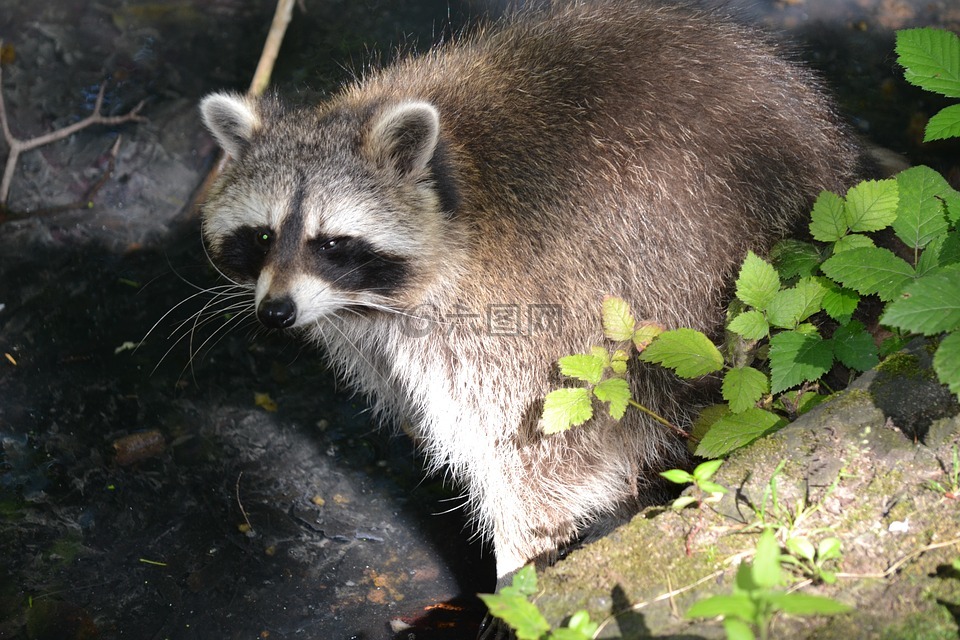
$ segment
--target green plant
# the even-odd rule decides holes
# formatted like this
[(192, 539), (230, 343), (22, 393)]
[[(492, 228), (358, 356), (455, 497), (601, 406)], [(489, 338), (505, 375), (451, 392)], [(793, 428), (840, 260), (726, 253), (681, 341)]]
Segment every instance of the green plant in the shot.
[[(728, 313), (728, 340), (721, 349), (702, 333), (686, 328), (664, 331), (656, 323), (635, 321), (626, 302), (609, 297), (602, 303), (605, 336), (617, 344), (613, 349), (597, 346), (588, 353), (560, 359), (560, 372), (587, 386), (554, 390), (546, 399), (542, 425), (547, 432), (561, 431), (591, 419), (593, 398), (608, 403), (610, 415), (619, 420), (630, 405), (654, 415), (631, 398), (625, 374), (631, 349), (641, 361), (660, 364), (684, 378), (721, 374), (723, 403), (707, 409), (693, 427), (694, 436), (700, 436), (696, 455), (715, 459), (776, 429), (825, 399), (823, 377), (838, 364), (854, 372), (876, 367), (880, 357), (896, 351), (915, 335), (941, 336), (932, 364), (940, 380), (960, 396), (960, 195), (941, 175), (924, 165), (905, 170), (892, 179), (862, 181), (843, 196), (823, 191), (814, 205), (809, 226), (812, 242), (789, 239), (775, 245), (769, 261), (749, 252), (735, 282), (735, 296)], [(960, 39), (953, 33), (928, 29), (899, 31), (896, 49), (909, 81), (948, 96), (960, 97)], [(878, 348), (863, 323), (854, 317), (863, 297), (874, 296), (885, 304), (879, 321), (894, 334)], [(953, 105), (933, 117), (927, 127), (928, 140), (960, 135), (960, 105)], [(875, 234), (890, 229), (901, 244), (897, 252), (876, 245)]]
[(598, 629), (598, 625), (590, 620), (589, 614), (584, 610), (578, 611), (572, 615), (565, 627), (551, 630), (550, 625), (530, 598), (537, 593), (537, 576), (533, 566), (529, 565), (519, 570), (513, 578), (512, 585), (501, 589), (498, 594), (480, 594), (479, 596), (489, 609), (491, 615), (504, 621), (515, 633), (518, 640), (591, 640)]
[(722, 616), (724, 628), (730, 640), (751, 640), (758, 637), (763, 640), (769, 637), (771, 621), (776, 613), (796, 615), (832, 615), (849, 611), (850, 607), (832, 599), (798, 592), (788, 593), (781, 590), (783, 579), (781, 565), (782, 555), (773, 530), (765, 529), (759, 538), (753, 562), (743, 562), (738, 569), (732, 595), (718, 595), (696, 602), (686, 613), (687, 618), (707, 618)]
[(948, 474), (949, 480), (949, 484), (945, 486), (938, 482), (933, 480), (928, 480), (927, 487), (942, 494), (946, 497), (955, 500), (960, 500), (960, 453), (956, 444), (952, 448), (952, 464), (949, 470), (943, 470)]
[(693, 483), (697, 491), (697, 496), (681, 496), (674, 500), (671, 506), (675, 509), (682, 509), (691, 504), (695, 503), (701, 505), (707, 502), (718, 501), (728, 489), (710, 480), (722, 464), (723, 460), (711, 460), (699, 464), (692, 473), (678, 469), (673, 469), (659, 473), (661, 476), (674, 483), (679, 484)]

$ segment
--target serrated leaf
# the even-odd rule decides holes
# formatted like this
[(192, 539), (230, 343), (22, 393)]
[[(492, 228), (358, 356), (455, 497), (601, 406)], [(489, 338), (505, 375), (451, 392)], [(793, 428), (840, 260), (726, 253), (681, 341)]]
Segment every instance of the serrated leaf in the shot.
[(756, 404), (769, 390), (769, 380), (765, 374), (752, 367), (741, 367), (728, 370), (724, 377), (722, 385), (722, 396), (728, 402), (730, 409), (733, 413), (740, 413)]
[(943, 196), (947, 211), (947, 217), (952, 225), (957, 225), (960, 221), (960, 191), (952, 190)]
[(837, 328), (832, 337), (833, 347), (835, 356), (841, 363), (850, 368), (860, 371), (866, 371), (879, 364), (878, 349), (871, 336), (859, 321), (852, 321), (847, 324)]
[(479, 594), (480, 598), (488, 608), (492, 615), (505, 621), (514, 630), (518, 640), (538, 640), (550, 630), (550, 626), (537, 607), (523, 596), (515, 595), (491, 594)]
[(688, 484), (696, 481), (693, 475), (686, 471), (678, 469), (669, 469), (658, 474), (671, 482), (678, 484)]
[(577, 426), (584, 423), (592, 417), (593, 413), (590, 391), (585, 388), (563, 388), (551, 392), (545, 397), (543, 413), (541, 421), (542, 431), (546, 434), (558, 433), (567, 430), (573, 426)]
[(782, 426), (785, 422), (776, 414), (754, 407), (737, 414), (730, 414), (722, 417), (715, 422), (700, 442), (696, 450), (696, 455), (709, 458), (715, 458), (724, 457), (732, 451), (748, 444)]
[(928, 90), (950, 97), (960, 97), (960, 39), (957, 35), (943, 29), (921, 28), (896, 31), (896, 50), (899, 64), (905, 68), (904, 78), (910, 83)]
[(701, 332), (686, 328), (682, 328), (661, 333), (654, 342), (640, 354), (640, 359), (646, 362), (654, 362), (674, 370), (680, 377), (687, 378), (697, 377), (720, 370), (723, 366), (723, 357), (715, 345)]
[(903, 171), (896, 176), (899, 192), (899, 199), (896, 219), (892, 226), (898, 237), (911, 248), (923, 248), (937, 236), (946, 232), (948, 228), (943, 202), (939, 196), (951, 188), (940, 174), (926, 166), (916, 166)]
[(894, 300), (914, 277), (915, 271), (910, 265), (887, 249), (876, 247), (865, 247), (850, 250), (833, 256), (821, 265), (822, 271), (829, 277), (846, 287), (858, 291), (861, 295), (877, 294), (883, 301)]
[(629, 304), (622, 299), (612, 296), (605, 296), (602, 303), (602, 319), (605, 336), (611, 340), (619, 342), (630, 340), (635, 329), (636, 321), (631, 312)]
[(755, 555), (751, 567), (751, 572), (754, 583), (762, 589), (770, 589), (781, 585), (782, 573), (780, 563), (781, 551), (775, 535), (772, 529), (767, 528), (762, 532), (758, 541)]
[(711, 618), (719, 616), (733, 616), (752, 619), (756, 616), (757, 606), (747, 594), (736, 594), (732, 595), (716, 595), (696, 602), (685, 612), (685, 618)]
[(818, 312), (822, 309), (822, 302), (827, 290), (822, 282), (829, 282), (826, 278), (806, 277), (799, 280), (794, 287), (803, 302), (803, 306), (800, 313), (799, 321), (803, 321)]
[(854, 313), (860, 301), (860, 296), (855, 291), (833, 284), (827, 289), (822, 302), (822, 305), (825, 312), (832, 318), (841, 323), (846, 323)]
[(709, 460), (697, 465), (692, 474), (696, 480), (701, 481), (709, 480), (716, 472), (725, 461), (721, 459)]
[(769, 359), (771, 370), (771, 391), (776, 394), (807, 381), (817, 380), (830, 370), (833, 364), (833, 353), (832, 344), (815, 335), (808, 335), (793, 331), (786, 331), (771, 337), (770, 344)]
[(926, 335), (933, 335), (960, 327), (960, 265), (950, 265), (929, 274), (915, 281), (904, 289), (903, 296), (889, 304), (880, 319), (882, 324)]
[(802, 294), (792, 287), (778, 292), (767, 306), (767, 319), (772, 326), (782, 328), (794, 328), (800, 320), (800, 316), (804, 306)]
[(791, 593), (773, 593), (768, 595), (768, 601), (785, 614), (802, 616), (809, 615), (833, 615), (851, 611), (853, 608), (830, 598), (798, 592)]
[(942, 340), (934, 355), (933, 362), (933, 368), (942, 384), (946, 384), (952, 393), (960, 396), (960, 332), (953, 332)]
[(713, 425), (721, 419), (731, 413), (727, 404), (716, 404), (708, 406), (701, 410), (693, 422), (690, 429), (690, 438), (688, 441), (688, 446), (691, 454), (695, 454), (697, 446)]
[(637, 327), (631, 338), (638, 351), (642, 353), (656, 337), (666, 330), (661, 324), (650, 322), (642, 322)]
[(847, 192), (844, 209), (845, 221), (853, 233), (878, 231), (888, 226), (896, 220), (898, 199), (898, 186), (895, 179), (864, 181), (854, 186)]
[(815, 202), (811, 215), (810, 231), (813, 238), (822, 242), (834, 242), (841, 238), (848, 232), (849, 228), (844, 212), (844, 203), (841, 197), (829, 191), (822, 191)]
[(610, 366), (612, 371), (616, 374), (621, 375), (625, 374), (627, 369), (628, 353), (622, 349), (618, 349), (614, 353), (611, 359)]
[(780, 279), (774, 267), (751, 251), (745, 259), (736, 282), (736, 297), (746, 304), (763, 311), (780, 289)]
[(594, 394), (599, 400), (609, 403), (609, 414), (616, 420), (620, 420), (624, 415), (631, 396), (630, 388), (627, 382), (624, 378), (609, 378), (597, 384), (594, 388)]
[(609, 356), (603, 357), (596, 354), (577, 354), (562, 357), (558, 361), (560, 371), (563, 375), (569, 377), (592, 384), (596, 384), (601, 380), (605, 368), (607, 364), (606, 360)]
[(861, 234), (848, 234), (833, 244), (833, 254), (837, 254), (857, 248), (866, 247), (871, 247), (875, 246), (874, 241), (868, 236)]
[(924, 142), (928, 142), (947, 139), (956, 137), (960, 137), (960, 105), (951, 105), (942, 109), (931, 117), (926, 125), (924, 137)]
[(795, 277), (812, 276), (818, 271), (818, 267), (824, 256), (820, 248), (810, 243), (792, 239), (780, 240), (771, 250), (769, 257), (782, 279), (788, 280)]
[(769, 324), (762, 312), (755, 310), (750, 310), (737, 315), (729, 324), (729, 330), (748, 340), (758, 340), (766, 337), (769, 333)]

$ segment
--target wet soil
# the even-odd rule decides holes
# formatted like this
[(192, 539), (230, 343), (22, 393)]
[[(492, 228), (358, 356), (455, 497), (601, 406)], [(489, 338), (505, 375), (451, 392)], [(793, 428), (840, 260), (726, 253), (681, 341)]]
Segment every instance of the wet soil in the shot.
[[(24, 139), (76, 121), (90, 110), (99, 82), (108, 80), (105, 112), (120, 115), (145, 98), (147, 123), (90, 129), (22, 157), (0, 229), (0, 638), (470, 638), (483, 611), (473, 593), (493, 589), (492, 558), (464, 524), (455, 490), (438, 478), (422, 478), (422, 462), (405, 436), (377, 428), (362, 402), (341, 389), (315, 349), (247, 324), (239, 310), (205, 309), (218, 278), (207, 265), (191, 203), (216, 151), (198, 123), (194, 104), (207, 90), (246, 87), (273, 11), (273, 0), (38, 2), (0, 1), (4, 94), (13, 132)], [(892, 53), (893, 28), (936, 24), (960, 30), (960, 10), (953, 2), (872, 0), (750, 3), (749, 19), (796, 37), (802, 54), (827, 75), (856, 127), (881, 144), (960, 179), (957, 145), (920, 145), (922, 122), (942, 104), (899, 80)], [(459, 28), (469, 17), (499, 10), (479, 4), (432, 1), (403, 2), (307, 2), (308, 13), (296, 15), (273, 80), (286, 94), (326, 90), (369, 59), (372, 51), (427, 46)], [(112, 173), (93, 197), (93, 208), (63, 212), (43, 211), (82, 199), (110, 168), (109, 151), (121, 137)]]

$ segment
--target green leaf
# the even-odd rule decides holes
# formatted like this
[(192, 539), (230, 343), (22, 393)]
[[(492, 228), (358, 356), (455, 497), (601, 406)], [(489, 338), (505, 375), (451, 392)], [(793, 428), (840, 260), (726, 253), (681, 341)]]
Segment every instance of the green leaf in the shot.
[(821, 540), (817, 549), (817, 559), (822, 562), (828, 560), (842, 558), (842, 543), (840, 539), (836, 537), (828, 537)]
[(915, 275), (914, 270), (910, 265), (887, 249), (875, 247), (863, 247), (849, 250), (831, 257), (820, 266), (826, 275), (848, 288), (854, 289), (863, 295), (876, 294), (884, 301), (894, 300)]
[(837, 328), (832, 337), (834, 352), (837, 359), (847, 367), (860, 371), (865, 371), (879, 365), (878, 350), (871, 335), (867, 333), (862, 323), (854, 320)]
[(804, 304), (799, 317), (800, 322), (819, 312), (822, 308), (822, 302), (827, 290), (829, 283), (828, 279), (820, 277), (806, 277), (799, 280), (794, 288), (795, 288)]
[(719, 616), (743, 618), (751, 620), (756, 616), (757, 610), (756, 604), (745, 594), (735, 594), (733, 595), (716, 595), (694, 603), (685, 614), (685, 618), (711, 618)]
[(934, 355), (933, 367), (940, 381), (948, 386), (951, 392), (960, 396), (960, 332), (953, 332), (943, 339)]
[(844, 212), (844, 203), (841, 197), (829, 191), (821, 191), (815, 203), (811, 215), (810, 231), (813, 238), (822, 242), (835, 242), (844, 236), (849, 229)]
[(856, 248), (869, 247), (875, 246), (874, 241), (868, 236), (860, 234), (850, 234), (838, 240), (833, 246), (833, 253), (836, 254)]
[(928, 90), (950, 97), (960, 97), (960, 39), (957, 35), (945, 30), (928, 28), (901, 30), (896, 32), (896, 50), (899, 64), (905, 67), (905, 79), (910, 83)]
[(928, 142), (947, 139), (955, 137), (960, 137), (960, 105), (951, 105), (944, 108), (929, 119), (925, 129), (924, 142)]
[(771, 337), (769, 357), (771, 369), (771, 391), (776, 394), (806, 381), (816, 380), (829, 371), (833, 363), (833, 353), (832, 344), (815, 335), (810, 335), (792, 331), (786, 331)]
[(551, 434), (565, 431), (574, 426), (582, 424), (591, 418), (593, 414), (590, 391), (585, 388), (563, 388), (550, 392), (545, 398), (542, 419), (542, 429), (545, 434)]
[(626, 380), (622, 378), (609, 378), (601, 382), (595, 386), (594, 391), (595, 396), (601, 401), (609, 403), (609, 414), (616, 420), (620, 420), (624, 415), (630, 399), (631, 395), (629, 386)]
[(672, 509), (677, 510), (681, 510), (694, 503), (697, 502), (697, 498), (693, 496), (681, 496), (673, 501), (670, 505)]
[(729, 404), (730, 410), (734, 413), (740, 413), (756, 404), (769, 390), (769, 380), (765, 374), (752, 367), (739, 367), (728, 370), (724, 377), (722, 385), (722, 396)]
[(665, 330), (663, 326), (652, 322), (643, 322), (638, 325), (631, 338), (638, 351), (643, 352), (655, 338)]
[(847, 224), (852, 232), (868, 232), (880, 230), (890, 225), (895, 219), (897, 214), (898, 192), (898, 186), (895, 179), (877, 180), (870, 180), (861, 182), (850, 189), (846, 194), (844, 213)]
[(905, 288), (902, 297), (889, 304), (880, 319), (882, 324), (926, 335), (933, 335), (960, 327), (960, 265), (950, 265), (920, 278)]
[[(570, 635), (571, 640), (579, 640), (580, 637), (583, 640), (591, 640), (598, 629), (599, 625), (591, 620), (587, 610), (577, 610), (571, 617), (567, 625), (570, 631), (574, 631), (580, 634), (579, 638)], [(554, 631), (551, 640), (566, 640), (566, 637), (557, 634), (568, 629), (559, 629)]]
[(514, 629), (518, 640), (538, 640), (550, 630), (550, 626), (537, 607), (523, 596), (517, 595), (489, 594), (479, 594), (480, 598), (488, 608), (492, 615), (505, 621), (510, 627)]
[(729, 324), (729, 330), (748, 340), (758, 340), (766, 337), (769, 333), (770, 326), (762, 312), (757, 310), (748, 310), (736, 316)]
[(612, 371), (616, 374), (621, 375), (625, 374), (627, 369), (628, 354), (625, 350), (619, 349), (614, 352), (614, 353), (611, 359), (610, 366)]
[(833, 615), (851, 611), (852, 607), (839, 602), (833, 599), (799, 592), (792, 593), (776, 593), (768, 594), (768, 601), (785, 614), (802, 616), (811, 615)]
[(775, 327), (791, 329), (797, 326), (804, 307), (804, 300), (802, 295), (795, 287), (778, 291), (767, 307), (767, 318), (771, 325)]
[(755, 556), (751, 566), (751, 575), (755, 584), (762, 589), (769, 589), (780, 586), (782, 579), (780, 561), (780, 548), (773, 530), (768, 528), (762, 532), (758, 541)]
[(532, 565), (526, 565), (515, 573), (511, 581), (511, 585), (501, 590), (503, 592), (515, 595), (528, 596), (534, 595), (538, 592), (536, 568)]
[(736, 297), (746, 304), (763, 311), (780, 289), (780, 278), (772, 265), (755, 254), (751, 251), (747, 255), (736, 281)]
[(832, 318), (841, 323), (845, 323), (849, 321), (856, 309), (860, 300), (860, 296), (855, 291), (830, 283), (824, 296), (822, 303), (824, 311)]
[(805, 560), (813, 561), (816, 556), (816, 549), (810, 540), (801, 536), (796, 536), (787, 539), (785, 545), (787, 549), (792, 555)]
[(696, 478), (689, 472), (679, 469), (671, 469), (658, 473), (671, 482), (678, 484), (686, 484), (693, 483)]
[(611, 340), (619, 342), (630, 340), (633, 335), (636, 321), (631, 312), (629, 304), (622, 299), (612, 296), (605, 296), (602, 303), (602, 319), (605, 336)]
[(717, 420), (701, 440), (696, 450), (696, 455), (708, 458), (717, 458), (725, 456), (732, 451), (748, 444), (782, 426), (786, 422), (774, 413), (753, 407), (747, 409), (740, 413), (726, 415)]
[(702, 333), (692, 329), (682, 328), (661, 333), (640, 355), (640, 359), (646, 362), (654, 362), (675, 370), (680, 377), (687, 378), (697, 377), (720, 370), (723, 366), (723, 357), (715, 345)]
[(606, 358), (593, 354), (576, 354), (563, 357), (558, 360), (560, 371), (563, 375), (592, 384), (596, 384), (601, 380), (605, 368), (607, 364)]
[(750, 625), (746, 622), (739, 619), (727, 617), (723, 619), (723, 624), (727, 640), (757, 640)]
[(943, 202), (939, 197), (951, 188), (940, 174), (926, 166), (917, 166), (902, 171), (896, 178), (899, 190), (899, 197), (897, 217), (893, 225), (894, 230), (899, 238), (911, 248), (923, 248), (937, 236), (946, 232), (948, 228)]
[(705, 481), (710, 479), (724, 462), (721, 458), (714, 460), (709, 460), (700, 464), (694, 469), (693, 474), (694, 478), (699, 481)]
[[(792, 239), (780, 240), (771, 250), (769, 257), (782, 279), (811, 276), (817, 273), (819, 265), (825, 257), (818, 247), (810, 243)], [(842, 201), (839, 209), (842, 217)]]
[[(702, 440), (715, 423), (722, 418), (731, 414), (728, 404), (713, 404), (702, 409), (693, 422), (690, 429), (691, 440), (688, 443), (695, 444)], [(695, 453), (694, 449), (691, 449), (690, 453)]]

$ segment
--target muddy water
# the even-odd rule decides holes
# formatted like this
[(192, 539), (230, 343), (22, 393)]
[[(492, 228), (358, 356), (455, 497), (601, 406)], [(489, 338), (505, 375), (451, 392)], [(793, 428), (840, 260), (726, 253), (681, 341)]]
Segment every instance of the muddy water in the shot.
[[(0, 36), (4, 41), (2, 86), (14, 134), (27, 138), (76, 121), (90, 109), (100, 82), (108, 79), (104, 112), (120, 115), (145, 98), (147, 123), (89, 130), (24, 157), (16, 173), (5, 222), (0, 225), (0, 638), (429, 638), (470, 638), (481, 611), (472, 593), (492, 588), (492, 558), (471, 536), (458, 512), (456, 491), (437, 478), (422, 479), (421, 462), (407, 439), (378, 430), (359, 401), (342, 392), (314, 350), (284, 337), (259, 331), (222, 304), (201, 315), (217, 277), (207, 267), (190, 203), (215, 151), (196, 120), (195, 103), (209, 89), (246, 87), (273, 9), (271, 0), (98, 2), (0, 0)], [(937, 23), (957, 28), (960, 17), (956, 2), (807, 1), (749, 3), (749, 19), (796, 36), (802, 53), (829, 76), (858, 129), (889, 147), (958, 177), (956, 147), (921, 147), (917, 128), (940, 104), (900, 83), (891, 58), (892, 28)], [(369, 58), (369, 51), (429, 45), (485, 8), (449, 2), (341, 2), (307, 2), (308, 14), (296, 16), (274, 77), (287, 93), (323, 92)], [(36, 213), (83, 199), (113, 163), (113, 171), (96, 192), (93, 209)]]

